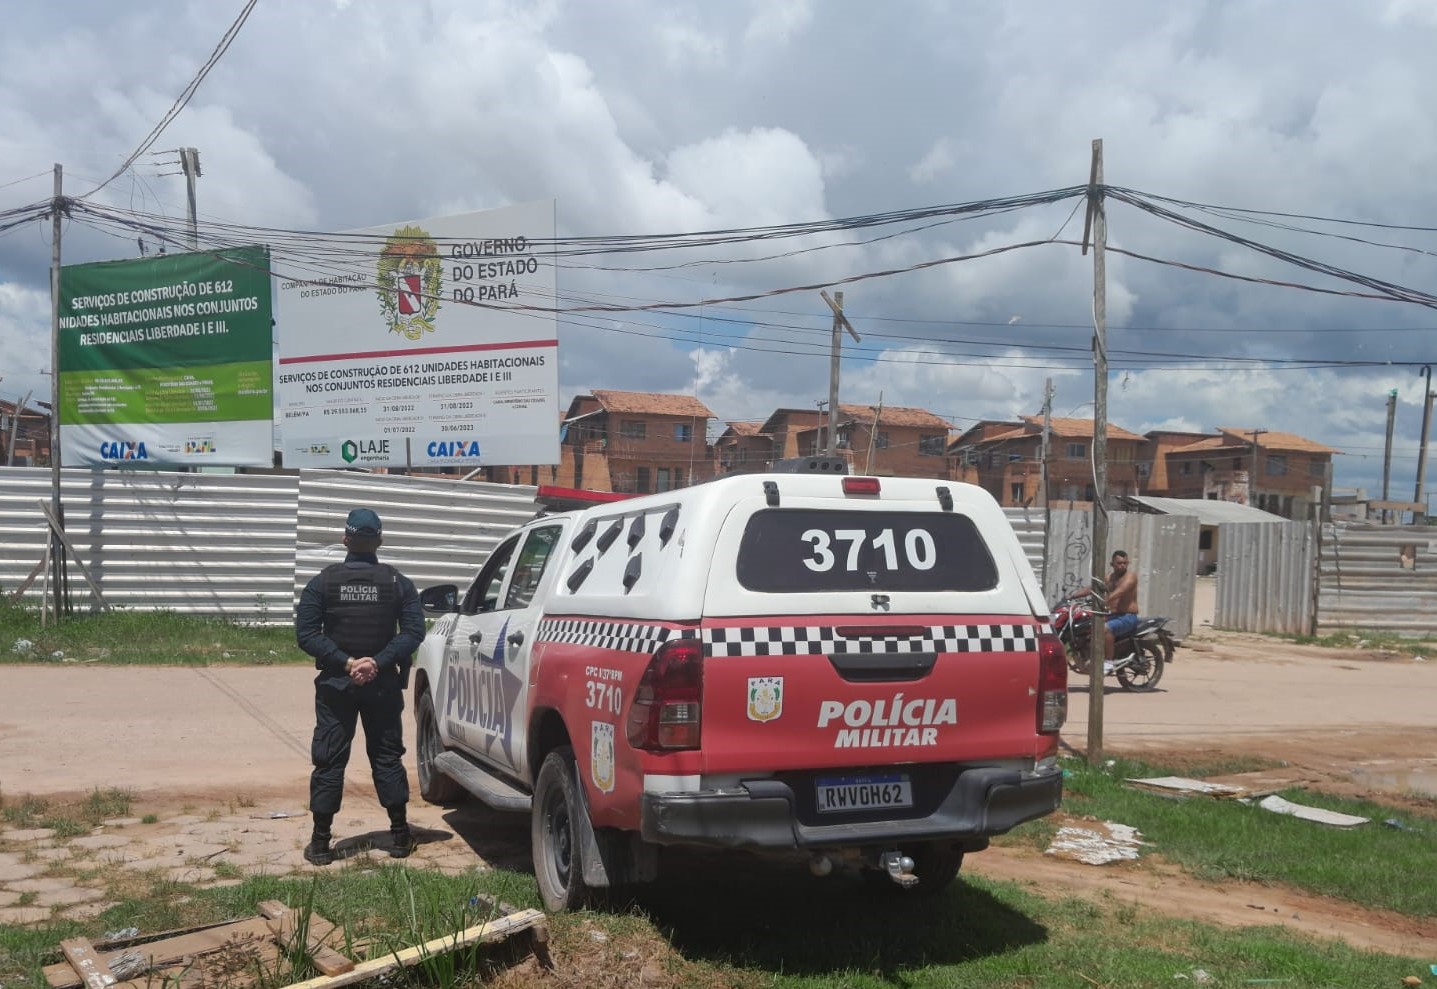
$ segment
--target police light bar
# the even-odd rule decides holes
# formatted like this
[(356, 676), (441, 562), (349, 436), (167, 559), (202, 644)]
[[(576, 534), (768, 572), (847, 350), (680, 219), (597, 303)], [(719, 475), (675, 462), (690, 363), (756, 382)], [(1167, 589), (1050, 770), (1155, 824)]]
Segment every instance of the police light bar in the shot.
[(550, 511), (569, 511), (627, 499), (635, 496), (627, 493), (595, 491), (547, 485), (538, 486), (535, 503)]

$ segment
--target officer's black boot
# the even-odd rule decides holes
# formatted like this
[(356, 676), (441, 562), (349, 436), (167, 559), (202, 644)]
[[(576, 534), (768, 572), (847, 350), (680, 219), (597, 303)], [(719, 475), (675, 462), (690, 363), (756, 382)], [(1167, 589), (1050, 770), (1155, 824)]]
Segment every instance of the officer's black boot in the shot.
[(406, 808), (403, 804), (395, 807), (387, 808), (390, 820), (390, 834), (391, 842), (389, 850), (389, 855), (394, 858), (402, 858), (410, 856), (418, 844), (407, 821)]
[(327, 831), (322, 833), (316, 830), (312, 834), (311, 840), (302, 853), (306, 861), (317, 866), (325, 866), (331, 864), (335, 858), (330, 844), (331, 836)]

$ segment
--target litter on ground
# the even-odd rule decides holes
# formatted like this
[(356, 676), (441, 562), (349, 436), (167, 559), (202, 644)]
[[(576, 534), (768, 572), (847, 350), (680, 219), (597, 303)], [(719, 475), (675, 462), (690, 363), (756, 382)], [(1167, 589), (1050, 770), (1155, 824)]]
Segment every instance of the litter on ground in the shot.
[(1297, 804), (1275, 795), (1270, 795), (1257, 802), (1257, 806), (1275, 813), (1294, 816), (1306, 820), (1338, 827), (1353, 827), (1368, 823), (1368, 818)]
[(1061, 827), (1044, 853), (1092, 865), (1101, 865), (1118, 861), (1137, 860), (1139, 847), (1144, 844), (1140, 832), (1129, 826), (1112, 822), (1095, 822), (1085, 827), (1067, 826)]
[(1127, 778), (1125, 782), (1138, 788), (1166, 793), (1170, 792), (1182, 795), (1197, 794), (1219, 797), (1239, 797), (1248, 795), (1250, 791), (1247, 787), (1173, 776), (1150, 778)]

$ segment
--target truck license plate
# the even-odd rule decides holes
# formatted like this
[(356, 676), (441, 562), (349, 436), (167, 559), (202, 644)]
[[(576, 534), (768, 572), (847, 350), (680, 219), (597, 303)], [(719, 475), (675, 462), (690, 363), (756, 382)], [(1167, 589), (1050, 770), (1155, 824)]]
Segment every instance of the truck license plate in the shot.
[(819, 813), (857, 812), (889, 808), (909, 808), (913, 806), (911, 784), (908, 775), (895, 773), (878, 775), (828, 777), (816, 779), (816, 808)]

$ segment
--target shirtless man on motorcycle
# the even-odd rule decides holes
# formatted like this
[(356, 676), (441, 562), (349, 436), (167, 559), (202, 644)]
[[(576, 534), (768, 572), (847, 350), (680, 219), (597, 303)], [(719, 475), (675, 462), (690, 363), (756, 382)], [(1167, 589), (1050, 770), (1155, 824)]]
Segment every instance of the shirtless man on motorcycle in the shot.
[(1130, 569), (1130, 561), (1127, 553), (1121, 549), (1113, 553), (1111, 559), (1111, 572), (1107, 580), (1108, 592), (1104, 602), (1109, 615), (1105, 623), (1105, 667), (1111, 671), (1116, 639), (1133, 634), (1139, 624), (1138, 609), (1138, 583), (1136, 573)]

